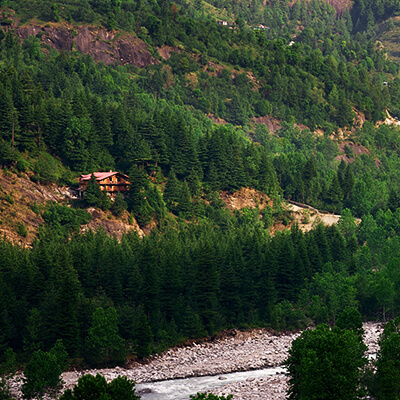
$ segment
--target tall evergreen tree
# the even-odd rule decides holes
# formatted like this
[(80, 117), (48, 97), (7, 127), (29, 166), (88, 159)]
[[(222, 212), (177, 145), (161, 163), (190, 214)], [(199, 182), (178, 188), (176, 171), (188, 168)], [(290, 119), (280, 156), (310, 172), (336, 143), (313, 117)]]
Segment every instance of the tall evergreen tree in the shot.
[(217, 295), (219, 288), (219, 276), (216, 264), (215, 252), (208, 238), (198, 243), (194, 256), (197, 275), (196, 288), (196, 297), (197, 309), (206, 330), (208, 334), (212, 334), (216, 328), (215, 323), (217, 312)]
[(145, 314), (143, 309), (140, 305), (136, 311), (135, 326), (135, 330), (133, 336), (134, 337), (136, 346), (135, 351), (139, 358), (143, 358), (148, 356), (152, 353), (153, 347), (153, 336), (152, 331)]
[(339, 183), (339, 180), (337, 174), (334, 174), (330, 185), (328, 190), (326, 194), (326, 200), (330, 208), (330, 211), (337, 212), (335, 213), (340, 213), (342, 206), (343, 193)]
[(9, 141), (11, 140), (13, 121), (13, 117), (14, 105), (12, 99), (11, 94), (7, 87), (3, 84), (0, 84), (0, 138)]
[(168, 176), (168, 179), (163, 193), (163, 197), (165, 202), (169, 209), (173, 211), (175, 209), (180, 197), (180, 184), (178, 180), (174, 171), (175, 170), (171, 170)]
[(105, 309), (99, 306), (94, 313), (92, 318), (92, 322), (86, 342), (86, 353), (85, 360), (93, 366), (111, 366), (123, 362), (125, 355), (125, 345), (123, 339), (119, 336), (118, 327), (118, 318), (116, 310), (112, 307)]

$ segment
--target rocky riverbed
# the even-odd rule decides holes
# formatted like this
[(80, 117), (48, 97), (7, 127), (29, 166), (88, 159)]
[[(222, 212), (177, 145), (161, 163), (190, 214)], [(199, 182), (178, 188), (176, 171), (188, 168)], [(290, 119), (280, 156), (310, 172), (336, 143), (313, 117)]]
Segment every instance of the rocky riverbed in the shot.
[[(230, 372), (260, 369), (279, 366), (287, 356), (287, 352), (292, 342), (301, 333), (289, 334), (275, 334), (265, 330), (253, 330), (249, 332), (242, 332), (236, 331), (229, 335), (218, 337), (213, 341), (171, 349), (159, 355), (150, 358), (149, 362), (145, 364), (135, 364), (127, 368), (121, 368), (75, 371), (63, 373), (64, 388), (72, 388), (81, 375), (99, 373), (105, 376), (108, 381), (113, 379), (119, 375), (128, 377), (138, 383), (208, 375), (219, 375)], [(235, 400), (261, 399), (266, 400), (285, 400), (286, 383), (287, 379), (285, 375), (275, 375), (267, 378), (249, 378), (245, 381), (226, 385), (214, 390), (214, 394), (225, 395), (232, 393)], [(368, 354), (375, 354), (378, 348), (377, 340), (383, 329), (382, 325), (378, 323), (364, 323), (365, 342), (368, 347)], [(12, 385), (12, 389), (16, 398), (21, 398), (20, 383), (16, 381)]]

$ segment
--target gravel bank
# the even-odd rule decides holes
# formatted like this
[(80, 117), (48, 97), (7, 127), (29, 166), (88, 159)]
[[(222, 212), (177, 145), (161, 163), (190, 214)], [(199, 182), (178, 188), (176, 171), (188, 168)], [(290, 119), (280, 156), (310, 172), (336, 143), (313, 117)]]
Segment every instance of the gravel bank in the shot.
[[(285, 375), (277, 375), (270, 378), (251, 379), (250, 378), (243, 382), (239, 382), (224, 386), (213, 392), (214, 394), (227, 396), (229, 393), (234, 395), (234, 400), (286, 400), (287, 378)], [(370, 355), (375, 354), (379, 348), (378, 343), (378, 339), (383, 330), (382, 324), (378, 323), (364, 323), (364, 331), (365, 329), (364, 341), (368, 348), (367, 354)], [(285, 352), (283, 359), (286, 357), (287, 353)]]
[[(250, 332), (237, 332), (234, 336), (216, 339), (215, 341), (178, 348), (171, 349), (157, 356), (152, 357), (147, 365), (136, 364), (129, 368), (120, 368), (78, 371), (67, 372), (63, 374), (64, 388), (72, 388), (80, 376), (90, 373), (94, 374), (99, 373), (105, 376), (108, 381), (113, 379), (119, 375), (128, 377), (138, 383), (196, 376), (215, 375), (231, 372), (267, 368), (281, 365), (286, 356), (292, 342), (300, 333), (275, 335), (265, 330), (254, 330)], [(276, 400), (285, 399), (286, 381), (286, 375), (276, 375), (270, 378), (250, 379), (246, 381), (223, 386), (214, 393), (220, 395), (234, 394), (234, 400), (247, 400), (251, 399)], [(377, 339), (383, 328), (379, 323), (364, 323), (365, 341), (369, 349), (367, 353), (372, 354), (377, 351)], [(12, 387), (15, 396), (21, 399), (20, 382), (13, 382)]]

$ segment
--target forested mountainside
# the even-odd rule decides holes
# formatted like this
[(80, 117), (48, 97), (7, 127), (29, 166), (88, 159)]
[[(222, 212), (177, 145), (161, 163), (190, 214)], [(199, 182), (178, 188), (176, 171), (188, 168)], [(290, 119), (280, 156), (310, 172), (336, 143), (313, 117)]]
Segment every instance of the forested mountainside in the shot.
[[(300, 328), (310, 323), (335, 322), (338, 314), (348, 305), (359, 309), (364, 318), (379, 319), (399, 315), (400, 143), (397, 119), (400, 115), (399, 66), (377, 39), (378, 27), (392, 27), (400, 10), (399, 1), (357, 1), (332, 5), (323, 1), (229, 1), (128, 1), (108, 0), (74, 1), (2, 1), (0, 40), (0, 162), (6, 174), (15, 174), (45, 184), (75, 185), (78, 174), (115, 169), (130, 176), (131, 185), (127, 196), (112, 203), (92, 185), (87, 197), (69, 204), (29, 205), (43, 222), (31, 248), (20, 248), (5, 240), (0, 241), (0, 353), (11, 347), (22, 363), (41, 350), (51, 349), (60, 338), (74, 365), (113, 365), (133, 356), (144, 357), (190, 338), (198, 338), (231, 327), (271, 326), (277, 329)], [(101, 232), (80, 234), (80, 225), (88, 223), (87, 205), (111, 210), (117, 216), (127, 212), (142, 228), (152, 222), (153, 232), (142, 238), (132, 233), (117, 240)], [(320, 224), (305, 234), (294, 223), (290, 230), (270, 235), (274, 218), (289, 226), (291, 217), (282, 206), (283, 197), (312, 205), (320, 209), (343, 214), (338, 226), (326, 227)], [(233, 212), (225, 207), (219, 195), (221, 191), (233, 192), (244, 187), (258, 190), (273, 200), (270, 205)], [(12, 190), (0, 187), (0, 224), (15, 200)], [(138, 64), (132, 59), (117, 56), (128, 48), (144, 56)], [(94, 38), (86, 48), (80, 40), (84, 31)], [(28, 234), (23, 224), (16, 226), (19, 236)], [(265, 124), (273, 121), (276, 127), (271, 133)], [(392, 125), (382, 123), (390, 112)]]
[[(205, 182), (209, 190), (234, 190), (243, 186), (251, 186), (268, 193), (282, 189), (284, 196), (332, 211), (348, 206), (356, 216), (388, 207), (389, 193), (398, 191), (397, 170), (396, 135), (390, 127), (375, 128), (375, 122), (384, 119), (386, 108), (396, 118), (399, 98), (398, 66), (374, 40), (373, 31), (358, 29), (349, 10), (337, 19), (334, 8), (324, 2), (298, 2), (291, 8), (284, 2), (262, 8), (267, 12), (286, 14), (284, 26), (256, 31), (238, 17), (237, 24), (231, 27), (218, 25), (213, 17), (198, 16), (192, 4), (170, 5), (165, 13), (153, 3), (91, 3), (87, 7), (71, 2), (57, 8), (55, 2), (52, 16), (45, 13), (52, 9), (47, 2), (31, 2), (27, 5), (11, 1), (17, 15), (5, 8), (2, 15), (6, 33), (3, 39), (2, 110), (2, 164), (16, 163), (22, 170), (43, 168), (35, 161), (39, 152), (45, 150), (58, 157), (74, 172), (115, 169), (132, 174), (132, 166), (146, 166), (145, 173), (157, 175), (160, 183), (172, 170), (180, 182)], [(87, 22), (108, 24), (104, 15), (113, 16), (116, 27), (128, 29), (111, 35), (108, 42), (103, 30), (91, 30), (92, 40), (110, 45), (95, 53), (106, 54), (122, 47), (118, 38), (135, 37), (139, 51), (153, 54), (155, 60), (142, 70), (130, 64), (104, 66), (75, 50), (80, 45), (81, 27), (75, 24)], [(33, 16), (59, 25), (58, 29), (24, 27)], [(273, 117), (280, 122), (281, 129), (271, 136), (263, 123)], [(337, 168), (336, 158), (342, 151), (353, 163)], [(362, 156), (354, 158), (353, 143), (367, 147)], [(334, 134), (345, 130), (346, 140), (339, 149)], [(210, 122), (209, 115), (229, 123), (218, 128)], [(22, 43), (13, 35), (14, 27), (22, 38), (30, 31), (37, 35), (27, 37)], [(135, 24), (125, 26), (120, 18), (135, 15)], [(51, 51), (57, 42), (60, 48), (71, 49), (71, 53)], [(65, 19), (73, 21), (63, 27), (70, 37), (60, 35)], [(164, 50), (167, 60), (159, 56), (157, 46)], [(395, 6), (383, 8), (395, 14)], [(145, 51), (139, 37), (148, 44)], [(347, 169), (347, 184), (342, 181)], [(189, 195), (195, 195), (193, 184)], [(372, 4), (366, 8), (375, 12)]]

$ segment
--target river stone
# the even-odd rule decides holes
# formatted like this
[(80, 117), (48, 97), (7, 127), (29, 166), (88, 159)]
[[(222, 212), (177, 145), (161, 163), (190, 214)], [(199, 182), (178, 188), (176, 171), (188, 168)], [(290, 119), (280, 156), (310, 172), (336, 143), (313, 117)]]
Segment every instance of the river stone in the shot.
[[(257, 330), (249, 332), (236, 331), (236, 335), (227, 339), (208, 343), (196, 344), (181, 348), (171, 349), (159, 355), (150, 358), (147, 365), (134, 363), (131, 368), (123, 368), (76, 371), (70, 371), (63, 374), (64, 389), (73, 387), (81, 376), (89, 373), (95, 375), (99, 373), (106, 376), (107, 382), (122, 374), (138, 383), (195, 376), (218, 375), (231, 372), (247, 370), (264, 366), (281, 366), (287, 355), (292, 341), (300, 335), (300, 333), (285, 335), (286, 334), (275, 335), (265, 330)], [(256, 379), (238, 383), (229, 384), (221, 387), (212, 393), (219, 395), (235, 393), (235, 400), (257, 399), (270, 400), (282, 400), (286, 399), (287, 378), (286, 374), (278, 374), (266, 379)], [(364, 339), (367, 346), (369, 355), (375, 354), (378, 348), (378, 338), (384, 329), (381, 323), (364, 323), (365, 334)], [(21, 386), (22, 375), (18, 375), (10, 383), (13, 396), (17, 399), (22, 399)]]

